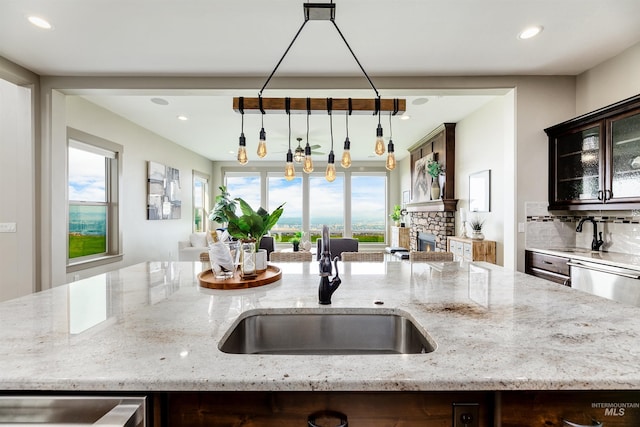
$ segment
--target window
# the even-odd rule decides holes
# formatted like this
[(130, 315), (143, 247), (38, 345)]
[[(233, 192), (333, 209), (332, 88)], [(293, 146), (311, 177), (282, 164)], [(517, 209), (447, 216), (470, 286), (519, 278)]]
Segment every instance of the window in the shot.
[(280, 173), (275, 173), (268, 174), (268, 187), (267, 191), (268, 199), (268, 207), (267, 209), (270, 213), (283, 203), (287, 202), (284, 207), (284, 211), (277, 224), (272, 228), (271, 233), (277, 235), (277, 241), (284, 242), (288, 242), (294, 235), (294, 233), (303, 231), (303, 178), (299, 176), (288, 182)]
[(67, 263), (71, 268), (68, 272), (90, 267), (107, 262), (114, 262), (121, 259), (121, 252), (118, 221), (119, 167), (123, 149), (117, 144), (77, 130), (68, 128), (68, 219), (67, 223), (68, 239)]
[(381, 189), (386, 189), (386, 175), (382, 174), (378, 175), (359, 175), (353, 174), (351, 178), (351, 223), (352, 237), (357, 238), (360, 243), (374, 242), (375, 243), (384, 243), (387, 217), (386, 212), (386, 198), (380, 196), (385, 195), (387, 191), (381, 192)]
[(193, 223), (193, 231), (198, 232), (207, 231), (208, 227), (208, 220), (209, 198), (208, 194), (209, 176), (196, 171), (193, 171), (193, 188), (192, 192), (193, 196), (193, 213), (192, 217)]
[(343, 237), (345, 228), (344, 216), (345, 204), (345, 177), (343, 173), (337, 173), (336, 179), (332, 182), (327, 182), (324, 175), (316, 174), (309, 175), (309, 192), (310, 204), (309, 209), (310, 221), (310, 225), (309, 229), (311, 241), (314, 242), (322, 233), (322, 225), (328, 225), (331, 237)]
[(229, 193), (232, 198), (241, 198), (247, 202), (256, 211), (261, 205), (261, 178), (259, 173), (227, 173), (225, 176), (225, 184)]
[(356, 173), (349, 170), (338, 172), (335, 181), (328, 183), (322, 173), (308, 175), (300, 173), (291, 181), (285, 181), (281, 168), (266, 168), (261, 172), (241, 172), (234, 168), (232, 171), (223, 171), (228, 190), (233, 198), (240, 197), (245, 198), (254, 209), (260, 206), (259, 200), (266, 200), (269, 213), (282, 203), (286, 202), (283, 215), (271, 232), (281, 242), (287, 242), (296, 230), (309, 233), (309, 240), (313, 242), (321, 235), (322, 225), (328, 225), (332, 237), (354, 237), (362, 244), (384, 244), (387, 240), (387, 226), (388, 222), (387, 201), (388, 190), (387, 185), (388, 174), (383, 168), (361, 167)]

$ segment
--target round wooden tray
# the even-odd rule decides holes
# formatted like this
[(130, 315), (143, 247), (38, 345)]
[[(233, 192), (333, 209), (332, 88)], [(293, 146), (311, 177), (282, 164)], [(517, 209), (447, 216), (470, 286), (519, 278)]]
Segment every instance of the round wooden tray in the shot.
[(259, 274), (255, 278), (247, 279), (242, 279), (237, 273), (234, 277), (226, 279), (216, 279), (211, 269), (206, 270), (198, 274), (198, 279), (200, 286), (212, 289), (223, 289), (227, 290), (234, 289), (242, 289), (263, 286), (274, 282), (280, 279), (282, 275), (281, 269), (270, 264), (265, 271)]

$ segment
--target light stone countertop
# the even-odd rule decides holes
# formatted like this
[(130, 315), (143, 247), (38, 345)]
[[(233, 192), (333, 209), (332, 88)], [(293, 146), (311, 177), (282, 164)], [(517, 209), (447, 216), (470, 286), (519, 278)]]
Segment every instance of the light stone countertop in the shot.
[[(331, 307), (317, 304), (318, 272), (317, 262), (282, 264), (283, 278), (276, 283), (253, 289), (229, 291), (204, 289), (197, 284), (196, 275), (201, 269), (201, 263), (143, 263), (0, 304), (0, 390), (167, 391), (271, 391), (530, 390), (640, 390), (640, 310), (537, 278), (483, 263), (415, 263), (393, 261), (381, 263), (339, 263), (343, 283), (334, 294)], [(225, 354), (217, 349), (219, 342), (240, 316), (274, 309), (284, 312), (348, 312), (358, 309), (406, 314), (437, 343), (437, 349), (430, 354), (305, 356)], [(385, 301), (383, 306), (374, 305), (375, 300)]]

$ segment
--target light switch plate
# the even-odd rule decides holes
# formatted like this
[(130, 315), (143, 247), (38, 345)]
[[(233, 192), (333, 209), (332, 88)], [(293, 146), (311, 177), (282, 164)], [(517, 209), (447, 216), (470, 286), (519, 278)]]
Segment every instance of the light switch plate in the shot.
[(15, 222), (11, 222), (13, 223), (0, 223), (0, 233), (15, 233), (17, 228)]
[(525, 223), (518, 223), (518, 232), (520, 233), (524, 233), (525, 231)]

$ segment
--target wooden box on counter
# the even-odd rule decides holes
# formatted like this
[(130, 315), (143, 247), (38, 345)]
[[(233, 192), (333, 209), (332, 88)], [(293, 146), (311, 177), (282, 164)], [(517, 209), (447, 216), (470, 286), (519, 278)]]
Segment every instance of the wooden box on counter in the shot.
[(406, 227), (401, 227), (391, 226), (391, 247), (400, 247), (404, 248), (408, 250), (410, 249), (410, 228)]
[(466, 261), (483, 261), (495, 264), (496, 262), (496, 242), (488, 240), (478, 240), (452, 236), (447, 236), (447, 249), (454, 254), (455, 259), (462, 259)]

